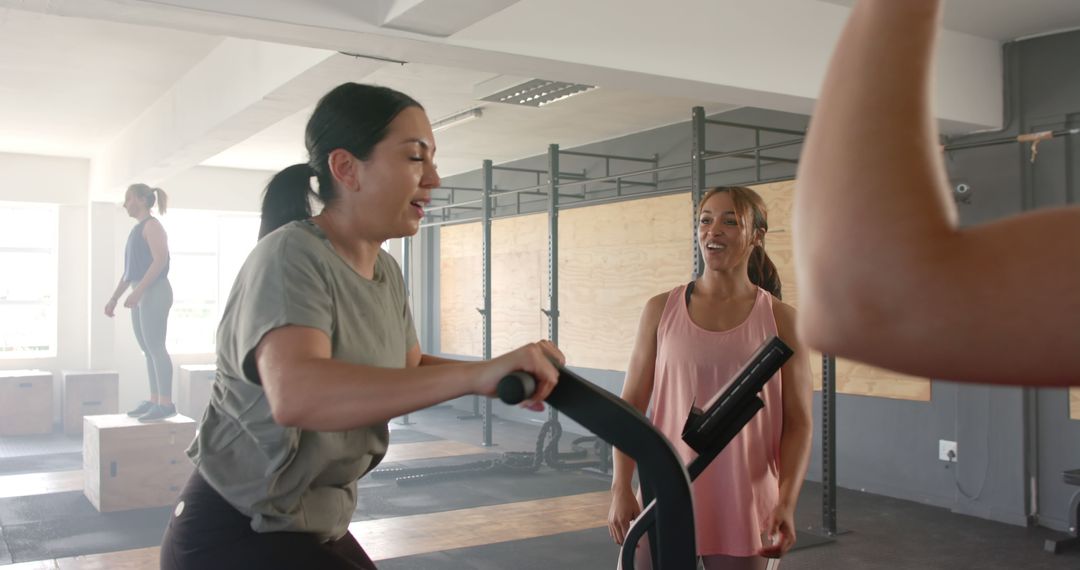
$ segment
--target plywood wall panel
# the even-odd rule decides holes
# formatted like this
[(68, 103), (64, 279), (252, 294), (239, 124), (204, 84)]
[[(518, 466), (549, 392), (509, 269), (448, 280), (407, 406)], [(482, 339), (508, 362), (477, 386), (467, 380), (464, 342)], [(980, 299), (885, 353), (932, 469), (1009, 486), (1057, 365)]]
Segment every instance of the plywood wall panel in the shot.
[(572, 365), (602, 369), (625, 370), (632, 349), (641, 311), (648, 299), (687, 281), (691, 273), (692, 217), (689, 193), (567, 210), (560, 213), (560, 333), (559, 344)]
[(459, 225), (445, 226), (440, 229), (439, 255), (440, 329), (440, 352), (447, 354), (478, 356), (482, 355), (482, 319), (476, 308), (482, 306), (482, 287), (481, 230), (479, 222)]
[[(574, 366), (625, 371), (643, 306), (649, 298), (687, 281), (690, 275), (693, 222), (689, 193), (563, 210), (559, 219), (560, 273), (560, 346)], [(539, 309), (548, 307), (547, 230), (546, 213), (495, 220), (492, 225), (492, 348), (495, 355), (547, 336), (547, 320)], [(481, 239), (479, 223), (443, 227), (441, 246), (441, 317), (442, 349), (444, 353), (478, 355), (482, 354), (482, 318), (476, 309), (482, 306)], [(793, 262), (791, 218), (795, 184), (790, 181), (754, 186), (768, 205), (770, 229), (765, 245), (781, 276), (784, 301), (798, 308), (799, 297)], [(839, 393), (920, 401), (931, 399), (931, 382), (840, 359), (837, 364), (837, 386)], [(820, 354), (810, 355), (816, 389), (820, 389)], [(1072, 416), (1080, 419), (1080, 394), (1072, 393)]]

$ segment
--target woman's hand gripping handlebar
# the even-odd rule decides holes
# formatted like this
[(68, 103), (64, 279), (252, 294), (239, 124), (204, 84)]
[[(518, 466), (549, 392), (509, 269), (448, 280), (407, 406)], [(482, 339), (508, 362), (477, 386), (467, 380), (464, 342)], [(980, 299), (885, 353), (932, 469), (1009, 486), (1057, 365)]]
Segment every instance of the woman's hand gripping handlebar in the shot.
[[(497, 396), (507, 404), (516, 404), (524, 402), (523, 406), (536, 411), (542, 411), (544, 407), (543, 403), (558, 382), (559, 373), (556, 365), (564, 365), (565, 357), (554, 344), (546, 339), (520, 348), (489, 361), (487, 368), (480, 378), (476, 392), (489, 397)], [(504, 397), (504, 389), (513, 391)]]

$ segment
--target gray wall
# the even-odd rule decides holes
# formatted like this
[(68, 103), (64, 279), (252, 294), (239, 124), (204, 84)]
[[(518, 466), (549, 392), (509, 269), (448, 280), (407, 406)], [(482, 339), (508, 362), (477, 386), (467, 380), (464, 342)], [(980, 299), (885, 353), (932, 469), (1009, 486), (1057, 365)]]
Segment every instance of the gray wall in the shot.
[[(944, 507), (962, 513), (1023, 526), (1029, 519), (1059, 530), (1066, 528), (1069, 502), (1078, 488), (1063, 485), (1061, 471), (1080, 467), (1080, 421), (1068, 420), (1068, 391), (1061, 389), (1022, 390), (1018, 388), (963, 385), (935, 380), (930, 403), (840, 395), (837, 402), (838, 479), (841, 486)], [(974, 190), (970, 203), (960, 205), (961, 222), (968, 225), (986, 222), (1028, 209), (1062, 204), (1078, 196), (1076, 172), (1080, 171), (1080, 139), (1071, 137), (1042, 142), (1036, 164), (1029, 164), (1028, 145), (1008, 144), (949, 153), (947, 164), (953, 183), (965, 182)], [(986, 133), (964, 139), (976, 141), (1044, 129), (1080, 126), (1080, 31), (1013, 43), (1005, 49), (1009, 115), (1002, 133)], [(643, 156), (659, 153), (661, 165), (688, 161), (690, 152), (690, 126), (682, 123), (586, 147), (588, 151)], [(716, 118), (784, 128), (803, 128), (807, 118), (757, 109), (740, 109)], [(729, 150), (752, 145), (751, 134), (712, 127), (707, 141), (708, 150)], [(425, 290), (437, 316), (438, 291), (437, 232), (432, 232)], [(616, 393), (621, 387), (621, 372), (578, 370)], [(957, 441), (959, 462), (950, 464), (937, 460), (940, 439)], [(709, 184), (746, 182), (754, 173), (746, 172), (709, 176)], [(820, 479), (820, 436), (816, 436), (809, 479)], [(451, 178), (444, 184), (479, 187), (478, 172)], [(672, 189), (688, 183), (682, 171), (662, 179)], [(427, 332), (427, 346), (438, 349), (438, 325), (434, 322)], [(563, 169), (596, 172), (597, 165), (563, 162)], [(518, 188), (533, 181), (495, 179), (502, 188)], [(791, 167), (779, 166), (765, 172), (765, 177), (792, 175)], [(544, 169), (546, 159), (541, 155), (517, 164)], [(516, 410), (500, 409), (504, 417), (539, 419)], [(820, 395), (815, 395), (815, 421), (820, 422)], [(735, 166), (710, 164), (710, 172)], [(535, 212), (543, 209), (542, 199), (531, 206)]]
[[(1017, 120), (1024, 131), (1080, 126), (1080, 31), (1030, 40), (1019, 44), (1015, 57), (1018, 70)], [(1064, 485), (1061, 474), (1063, 470), (1080, 468), (1080, 421), (1068, 419), (1068, 391), (1044, 389), (1037, 394), (1031, 420), (1037, 439), (1031, 451), (1034, 458), (1034, 476), (1038, 482), (1037, 506), (1039, 522), (1053, 528), (1064, 528), (1069, 518), (1067, 507), (1072, 498), (1080, 489)], [(1038, 208), (1076, 202), (1080, 189), (1076, 176), (1080, 169), (1080, 136), (1053, 139), (1040, 145), (1038, 159), (1034, 165), (1023, 160), (1025, 184), (1031, 207)]]

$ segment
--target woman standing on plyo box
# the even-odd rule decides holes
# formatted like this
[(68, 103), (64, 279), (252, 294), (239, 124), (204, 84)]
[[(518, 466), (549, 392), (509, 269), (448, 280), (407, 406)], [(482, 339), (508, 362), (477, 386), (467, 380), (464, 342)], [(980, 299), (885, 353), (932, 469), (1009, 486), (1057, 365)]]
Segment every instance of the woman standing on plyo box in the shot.
[(128, 187), (123, 206), (127, 214), (139, 222), (130, 232), (125, 248), (125, 270), (113, 294), (105, 306), (105, 314), (112, 318), (118, 300), (129, 287), (134, 288), (123, 303), (130, 310), (136, 339), (146, 359), (150, 389), (149, 400), (144, 400), (127, 414), (144, 422), (157, 421), (176, 415), (176, 410), (172, 400), (172, 386), (173, 364), (166, 347), (167, 320), (173, 301), (173, 292), (168, 277), (170, 261), (166, 232), (159, 220), (150, 214), (156, 202), (160, 214), (165, 214), (167, 206), (167, 194), (161, 189), (138, 183)]

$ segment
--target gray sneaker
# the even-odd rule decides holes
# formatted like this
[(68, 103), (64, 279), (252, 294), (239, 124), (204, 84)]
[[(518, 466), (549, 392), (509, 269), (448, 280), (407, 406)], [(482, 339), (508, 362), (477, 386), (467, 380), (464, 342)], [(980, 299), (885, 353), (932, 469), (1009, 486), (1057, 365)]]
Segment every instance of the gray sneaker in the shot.
[(176, 410), (175, 405), (171, 404), (167, 406), (159, 405), (152, 405), (152, 407), (149, 411), (138, 418), (138, 422), (151, 422), (160, 421), (176, 415), (177, 411)]
[(128, 417), (138, 417), (143, 415), (149, 412), (149, 411), (156, 405), (149, 401), (143, 400), (133, 409), (127, 412)]

